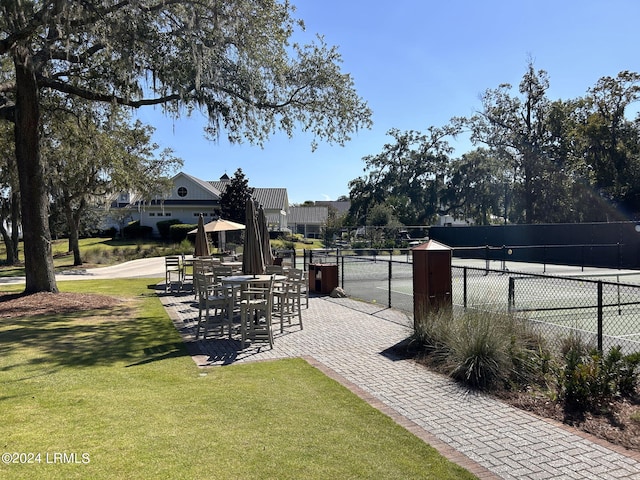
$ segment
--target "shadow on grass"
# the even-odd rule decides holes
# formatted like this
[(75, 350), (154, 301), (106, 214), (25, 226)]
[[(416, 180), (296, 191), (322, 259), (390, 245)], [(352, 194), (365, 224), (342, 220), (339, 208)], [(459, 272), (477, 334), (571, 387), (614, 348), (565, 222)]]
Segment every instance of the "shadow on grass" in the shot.
[[(125, 362), (130, 366), (146, 364), (174, 357), (187, 355), (186, 349), (183, 343), (175, 340), (175, 331), (168, 327), (165, 318), (140, 315), (138, 309), (127, 306), (121, 306), (103, 310), (79, 311), (55, 315), (46, 315), (0, 320), (0, 355), (7, 358), (19, 350), (25, 350), (25, 354), (16, 356), (22, 364), (41, 365), (51, 368), (62, 366), (87, 367)], [(5, 366), (5, 370), (19, 365)]]

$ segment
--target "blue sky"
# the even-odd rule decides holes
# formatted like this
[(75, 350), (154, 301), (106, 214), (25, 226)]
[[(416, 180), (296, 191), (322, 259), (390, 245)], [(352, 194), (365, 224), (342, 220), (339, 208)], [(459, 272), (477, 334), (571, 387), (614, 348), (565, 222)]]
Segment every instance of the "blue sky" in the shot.
[[(323, 34), (328, 44), (338, 46), (343, 58), (342, 70), (352, 75), (358, 94), (366, 100), (373, 112), (373, 128), (356, 133), (345, 147), (323, 144), (313, 153), (310, 148), (311, 138), (301, 132), (292, 139), (278, 133), (262, 148), (246, 144), (229, 145), (225, 138), (213, 143), (205, 138), (202, 129), (206, 122), (201, 114), (175, 121), (163, 117), (158, 109), (140, 109), (137, 117), (156, 128), (154, 139), (161, 147), (169, 147), (184, 160), (183, 171), (205, 180), (215, 180), (226, 172), (230, 177), (240, 167), (253, 187), (287, 187), (290, 203), (301, 203), (307, 200), (334, 200), (341, 195), (349, 195), (348, 182), (364, 174), (363, 156), (379, 153), (383, 145), (392, 139), (386, 134), (389, 129), (426, 131), (429, 126), (443, 126), (454, 116), (468, 116), (480, 108), (480, 95), (507, 82), (514, 86), (514, 94), (531, 58), (536, 69), (547, 70), (550, 80), (549, 99), (579, 98), (603, 76), (615, 77), (622, 70), (640, 71), (640, 53), (638, 49), (637, 24), (640, 14), (640, 3), (636, 0), (481, 0), (397, 0), (390, 2), (375, 0), (291, 0), (307, 27), (302, 38), (311, 38), (317, 33)], [(454, 145), (460, 155), (473, 147), (462, 136)]]

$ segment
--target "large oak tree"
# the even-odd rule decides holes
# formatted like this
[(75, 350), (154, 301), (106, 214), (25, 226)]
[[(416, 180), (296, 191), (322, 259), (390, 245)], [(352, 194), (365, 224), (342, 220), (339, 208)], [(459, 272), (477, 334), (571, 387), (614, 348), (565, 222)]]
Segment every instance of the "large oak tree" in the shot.
[(292, 135), (297, 128), (313, 133), (314, 137), (341, 144), (348, 140), (351, 132), (370, 125), (371, 112), (365, 102), (356, 94), (351, 77), (340, 70), (340, 57), (336, 49), (327, 46), (322, 39), (306, 47), (290, 42), (293, 33), (304, 25), (294, 19), (293, 7), (286, 2), (268, 0), (0, 0), (0, 61), (9, 58), (13, 71), (0, 85), (0, 118), (14, 122), (16, 157), (21, 195), (25, 256), (26, 292), (57, 291), (53, 266), (47, 217), (48, 196), (44, 161), (41, 156), (39, 139), (41, 99), (51, 91), (89, 100), (130, 106), (161, 105), (170, 114), (185, 114), (196, 108), (204, 110), (209, 119), (208, 133), (214, 137), (224, 134), (232, 141), (248, 141), (260, 145), (277, 129)]

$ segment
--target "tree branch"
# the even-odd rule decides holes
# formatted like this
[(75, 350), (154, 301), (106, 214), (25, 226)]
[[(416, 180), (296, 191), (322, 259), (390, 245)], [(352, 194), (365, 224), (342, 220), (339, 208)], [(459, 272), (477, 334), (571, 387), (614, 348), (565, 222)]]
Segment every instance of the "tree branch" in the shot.
[(50, 50), (48, 53), (48, 58), (56, 60), (61, 60), (70, 62), (78, 64), (86, 62), (90, 57), (104, 48), (105, 48), (105, 44), (96, 44), (81, 54), (73, 55), (63, 50)]
[(115, 103), (136, 108), (143, 106), (153, 105), (157, 105), (181, 99), (180, 94), (172, 94), (156, 98), (137, 100), (133, 100), (115, 95), (99, 93), (45, 77), (40, 75), (38, 78), (38, 84), (42, 87), (47, 87), (63, 93), (74, 95), (87, 100), (109, 103)]

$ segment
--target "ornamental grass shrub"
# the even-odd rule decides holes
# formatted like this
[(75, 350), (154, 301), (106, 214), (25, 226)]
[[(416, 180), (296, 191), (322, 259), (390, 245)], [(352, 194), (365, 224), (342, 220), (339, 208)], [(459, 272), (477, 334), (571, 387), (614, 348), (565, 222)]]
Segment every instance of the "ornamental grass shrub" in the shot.
[(554, 401), (559, 401), (567, 411), (576, 412), (592, 411), (598, 413), (605, 412), (614, 400), (633, 397), (638, 394), (640, 379), (640, 353), (624, 355), (620, 346), (611, 348), (608, 352), (600, 352), (584, 342), (580, 335), (570, 335), (563, 339), (561, 351), (553, 355), (543, 338), (532, 331), (527, 320), (505, 313), (487, 312), (471, 310), (457, 311), (450, 308), (442, 308), (419, 316), (416, 322), (412, 343), (419, 348), (421, 361), (471, 388), (483, 390), (533, 390), (544, 394)]
[(489, 390), (507, 387), (527, 385), (548, 370), (546, 351), (543, 340), (529, 330), (525, 322), (510, 314), (469, 310), (458, 313), (445, 308), (421, 316), (416, 324), (414, 338), (423, 353), (423, 360), (440, 371), (474, 389)]

